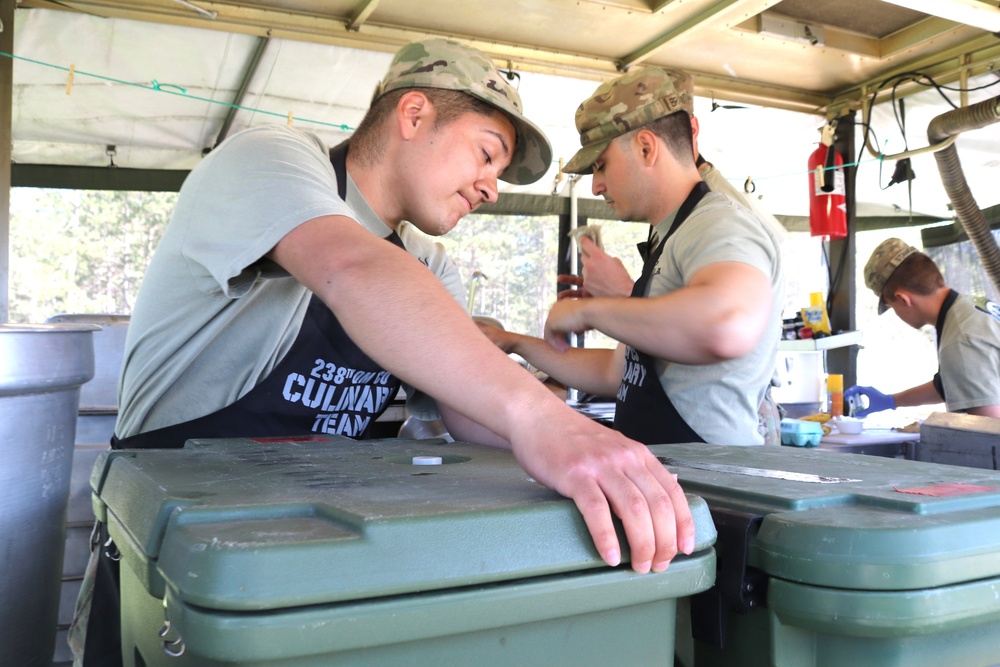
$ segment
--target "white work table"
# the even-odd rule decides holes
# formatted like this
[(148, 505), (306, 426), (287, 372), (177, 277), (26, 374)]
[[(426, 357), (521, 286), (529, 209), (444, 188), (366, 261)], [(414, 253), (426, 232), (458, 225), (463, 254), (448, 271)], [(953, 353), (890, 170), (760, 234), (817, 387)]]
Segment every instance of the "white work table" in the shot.
[(847, 434), (839, 433), (835, 430), (831, 434), (823, 436), (820, 442), (819, 448), (830, 451), (838, 451), (844, 453), (866, 454), (894, 458), (913, 459), (913, 443), (919, 442), (921, 434), (896, 431), (888, 428), (865, 429), (859, 434)]

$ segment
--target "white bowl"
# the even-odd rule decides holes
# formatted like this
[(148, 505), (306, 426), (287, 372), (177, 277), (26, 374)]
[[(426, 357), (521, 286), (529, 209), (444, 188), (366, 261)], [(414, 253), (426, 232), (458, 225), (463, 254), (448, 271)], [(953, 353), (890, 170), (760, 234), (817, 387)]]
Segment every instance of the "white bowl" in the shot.
[(862, 420), (848, 417), (842, 417), (835, 420), (835, 423), (839, 432), (845, 434), (860, 434), (863, 429), (863, 424)]

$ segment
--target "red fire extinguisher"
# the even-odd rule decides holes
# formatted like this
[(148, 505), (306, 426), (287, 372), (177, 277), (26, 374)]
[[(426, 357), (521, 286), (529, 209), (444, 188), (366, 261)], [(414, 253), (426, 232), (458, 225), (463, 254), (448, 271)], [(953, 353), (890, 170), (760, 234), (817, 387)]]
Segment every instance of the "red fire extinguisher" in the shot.
[(833, 148), (834, 126), (827, 124), (822, 130), (821, 145), (809, 156), (810, 228), (812, 236), (826, 236), (832, 239), (847, 237), (845, 188), (842, 156)]

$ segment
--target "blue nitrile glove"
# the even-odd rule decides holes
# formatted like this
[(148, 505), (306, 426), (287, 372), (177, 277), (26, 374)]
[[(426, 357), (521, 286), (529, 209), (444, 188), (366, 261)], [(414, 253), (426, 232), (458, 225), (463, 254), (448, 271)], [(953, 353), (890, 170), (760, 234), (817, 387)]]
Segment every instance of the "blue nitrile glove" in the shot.
[[(844, 396), (850, 407), (849, 414), (855, 417), (863, 418), (874, 412), (895, 409), (896, 406), (894, 396), (884, 394), (872, 387), (855, 385), (846, 390)], [(862, 397), (866, 399), (867, 407), (863, 407)]]

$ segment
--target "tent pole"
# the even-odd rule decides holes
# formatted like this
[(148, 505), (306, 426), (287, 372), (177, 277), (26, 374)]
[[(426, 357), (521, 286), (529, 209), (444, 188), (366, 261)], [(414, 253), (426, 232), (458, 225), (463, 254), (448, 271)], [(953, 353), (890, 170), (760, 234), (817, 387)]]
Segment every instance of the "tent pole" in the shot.
[[(13, 58), (0, 58), (0, 322), (8, 322), (10, 307), (10, 194), (11, 172)], [(0, 50), (9, 53), (14, 53), (14, 16), (16, 0), (0, 0)]]
[[(846, 212), (848, 234), (846, 238), (828, 242), (831, 275), (839, 277), (835, 285), (831, 285), (830, 304), (830, 320), (833, 330), (852, 331), (856, 329), (856, 233), (857, 229), (856, 210), (856, 187), (857, 165), (844, 167)], [(843, 374), (845, 388), (857, 383), (857, 345), (827, 350), (826, 362), (829, 372)], [(855, 112), (851, 111), (838, 119), (838, 129), (833, 147), (844, 157), (845, 164), (853, 165), (855, 153)]]

